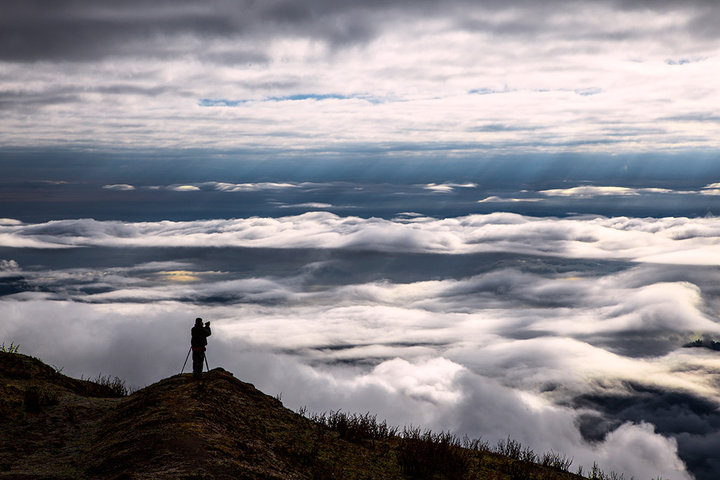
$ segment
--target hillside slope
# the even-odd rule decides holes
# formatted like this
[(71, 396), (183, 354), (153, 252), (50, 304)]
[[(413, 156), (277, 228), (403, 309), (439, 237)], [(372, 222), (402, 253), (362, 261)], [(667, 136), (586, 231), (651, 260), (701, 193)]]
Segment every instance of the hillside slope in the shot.
[(478, 448), (463, 449), (447, 439), (423, 437), (405, 438), (367, 428), (350, 432), (346, 425), (332, 428), (284, 408), (279, 400), (266, 395), (221, 368), (211, 370), (200, 383), (187, 374), (170, 377), (125, 397), (111, 398), (115, 392), (106, 386), (66, 377), (33, 357), (0, 351), (0, 478), (41, 479), (304, 479), (399, 479), (411, 478), (552, 479), (582, 479), (558, 468), (545, 467)]

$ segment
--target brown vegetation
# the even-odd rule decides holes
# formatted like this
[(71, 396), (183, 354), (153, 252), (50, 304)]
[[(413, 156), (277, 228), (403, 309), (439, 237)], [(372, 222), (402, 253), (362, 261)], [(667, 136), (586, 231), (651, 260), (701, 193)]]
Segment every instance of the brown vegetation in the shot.
[[(489, 479), (500, 480), (525, 479), (582, 479), (568, 470), (572, 461), (552, 452), (540, 457), (509, 439), (492, 448), (480, 440), (459, 439), (448, 433), (434, 433), (411, 428), (398, 431), (370, 414), (356, 415), (337, 412), (309, 417), (284, 408), (278, 398), (269, 397), (221, 368), (207, 373), (202, 381), (195, 381), (190, 374), (176, 375), (128, 395), (122, 380), (99, 376), (96, 382), (69, 378), (34, 358), (0, 350), (0, 478), (49, 479), (334, 479)], [(595, 479), (611, 478), (595, 470)]]

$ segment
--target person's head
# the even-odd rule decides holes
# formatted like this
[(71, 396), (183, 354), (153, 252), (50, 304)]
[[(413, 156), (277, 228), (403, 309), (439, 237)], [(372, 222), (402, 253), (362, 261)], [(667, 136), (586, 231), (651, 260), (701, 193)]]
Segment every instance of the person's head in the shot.
[(196, 318), (195, 323), (196, 326), (202, 326), (202, 318), (198, 318), (200, 317)]

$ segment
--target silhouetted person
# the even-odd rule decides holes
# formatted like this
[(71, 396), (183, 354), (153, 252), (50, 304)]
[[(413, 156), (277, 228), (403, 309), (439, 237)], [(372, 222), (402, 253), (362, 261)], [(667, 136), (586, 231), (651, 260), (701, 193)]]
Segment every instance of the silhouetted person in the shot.
[(202, 318), (196, 318), (195, 325), (191, 330), (191, 345), (193, 361), (193, 374), (195, 378), (200, 378), (202, 374), (205, 357), (205, 353), (207, 342), (207, 337), (211, 335), (210, 322), (206, 322), (203, 327)]

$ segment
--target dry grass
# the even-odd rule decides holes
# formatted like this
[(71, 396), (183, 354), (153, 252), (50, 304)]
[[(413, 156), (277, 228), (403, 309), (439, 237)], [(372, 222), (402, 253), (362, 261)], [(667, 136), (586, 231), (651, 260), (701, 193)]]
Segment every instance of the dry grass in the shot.
[[(0, 478), (100, 479), (109, 478), (144, 479), (205, 478), (223, 479), (414, 480), (577, 480), (585, 478), (569, 471), (573, 461), (554, 451), (539, 455), (509, 437), (493, 447), (480, 439), (459, 438), (448, 432), (437, 433), (414, 427), (398, 429), (370, 414), (348, 414), (338, 410), (319, 415), (297, 414), (283, 407), (279, 399), (270, 397), (221, 369), (215, 369), (196, 382), (191, 374), (177, 375), (130, 394), (122, 379), (99, 375), (94, 381), (70, 379), (33, 357), (0, 351)], [(595, 465), (587, 470), (589, 480), (621, 480), (623, 475), (605, 474)]]

